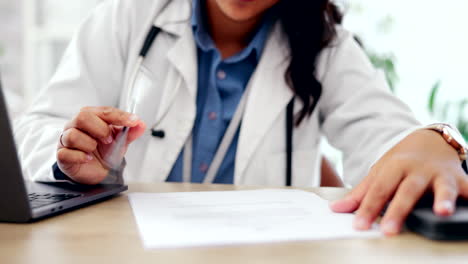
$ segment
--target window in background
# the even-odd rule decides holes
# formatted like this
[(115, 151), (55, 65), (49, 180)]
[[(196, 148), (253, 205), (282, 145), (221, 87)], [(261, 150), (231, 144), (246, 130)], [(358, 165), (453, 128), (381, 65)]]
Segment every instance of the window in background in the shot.
[(9, 107), (11, 116), (15, 116), (20, 112), (23, 107), (22, 94), (22, 69), (21, 67), (22, 55), (21, 8), (21, 1), (0, 0), (0, 70), (3, 87), (3, 92), (7, 100)]
[(62, 56), (63, 52), (74, 33), (81, 22), (86, 16), (101, 0), (24, 0), (24, 20), (25, 58), (24, 62), (25, 76), (25, 85), (24, 94), (27, 103), (30, 103), (39, 90), (46, 85), (54, 72)]

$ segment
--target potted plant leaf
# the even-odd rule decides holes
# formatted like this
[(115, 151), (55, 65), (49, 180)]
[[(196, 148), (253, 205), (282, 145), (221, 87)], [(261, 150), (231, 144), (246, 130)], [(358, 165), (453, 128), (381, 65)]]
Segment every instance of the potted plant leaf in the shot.
[[(438, 102), (438, 97), (441, 86), (441, 82), (439, 81), (433, 85), (428, 101), (428, 109), (431, 115), (436, 118), (442, 121), (448, 121), (457, 127), (461, 134), (462, 134), (466, 141), (468, 141), (468, 117), (466, 114), (468, 110), (468, 98), (464, 98), (456, 101), (447, 101), (441, 104), (441, 102)], [(453, 118), (449, 118), (450, 115)]]

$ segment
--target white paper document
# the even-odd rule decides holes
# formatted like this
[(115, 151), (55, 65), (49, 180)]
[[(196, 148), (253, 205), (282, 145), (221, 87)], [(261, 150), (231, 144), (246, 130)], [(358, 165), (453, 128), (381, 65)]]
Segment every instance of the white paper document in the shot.
[(298, 190), (253, 190), (251, 191), (195, 192), (183, 193), (133, 193), (129, 195), (130, 201), (140, 234), (145, 248), (165, 248), (211, 246), (257, 243), (331, 239), (344, 238), (368, 238), (381, 236), (376, 227), (371, 231), (359, 232), (353, 230), (352, 225), (353, 214), (337, 214), (330, 211), (327, 201), (312, 193)]

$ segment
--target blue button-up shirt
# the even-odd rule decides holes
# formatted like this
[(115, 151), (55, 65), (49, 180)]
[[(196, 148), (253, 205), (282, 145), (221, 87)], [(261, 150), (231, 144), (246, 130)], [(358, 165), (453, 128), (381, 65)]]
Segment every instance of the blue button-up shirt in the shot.
[[(273, 20), (267, 16), (247, 47), (233, 56), (223, 59), (210, 36), (204, 18), (204, 9), (201, 5), (205, 4), (205, 0), (194, 0), (194, 10), (192, 18), (193, 33), (198, 49), (198, 89), (196, 105), (197, 113), (193, 131), (192, 183), (202, 183), (217, 150), (245, 89), (259, 61)], [(236, 151), (239, 137), (239, 131), (237, 131), (217, 174), (214, 183), (233, 184)], [(183, 150), (177, 160), (167, 180), (171, 182), (182, 182), (183, 160)]]

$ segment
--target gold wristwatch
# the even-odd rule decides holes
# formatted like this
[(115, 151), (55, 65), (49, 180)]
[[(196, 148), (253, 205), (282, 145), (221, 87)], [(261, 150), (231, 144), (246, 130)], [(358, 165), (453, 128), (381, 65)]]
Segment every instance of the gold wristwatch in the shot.
[(433, 124), (424, 128), (429, 129), (435, 131), (441, 134), (441, 135), (447, 142), (450, 145), (457, 151), (462, 162), (467, 160), (468, 152), (468, 146), (463, 137), (457, 129), (447, 124), (439, 123), (435, 124)]

